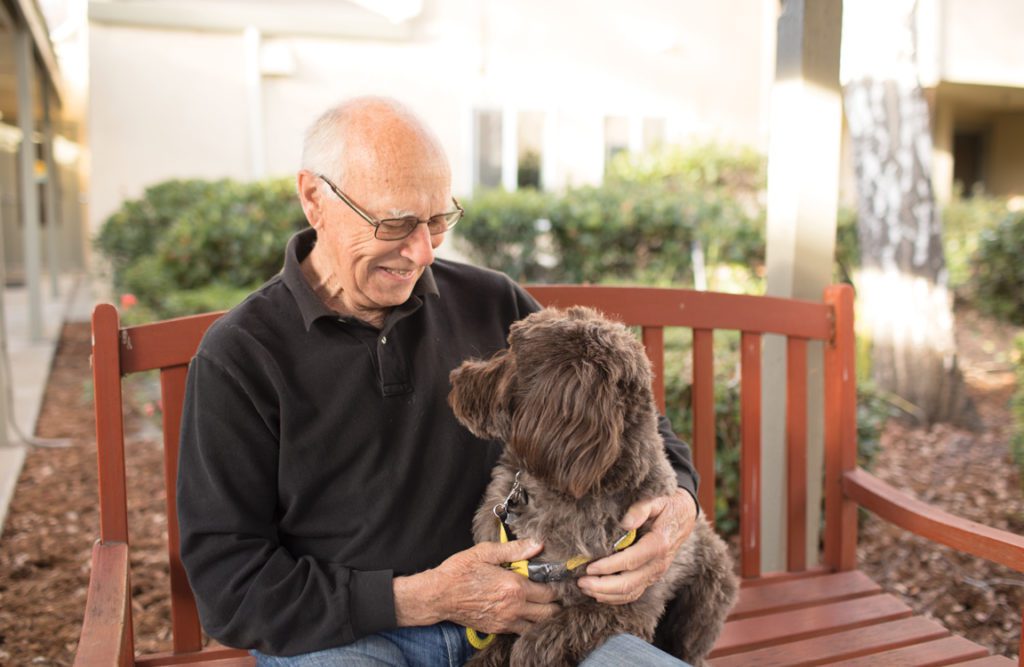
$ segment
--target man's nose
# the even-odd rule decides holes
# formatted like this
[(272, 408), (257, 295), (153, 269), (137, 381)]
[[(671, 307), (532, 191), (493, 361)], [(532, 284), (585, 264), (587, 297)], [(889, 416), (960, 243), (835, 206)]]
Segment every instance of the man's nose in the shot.
[(426, 224), (419, 224), (414, 230), (403, 242), (403, 247), (401, 253), (402, 256), (412, 261), (418, 266), (428, 266), (434, 262), (435, 237), (432, 237)]

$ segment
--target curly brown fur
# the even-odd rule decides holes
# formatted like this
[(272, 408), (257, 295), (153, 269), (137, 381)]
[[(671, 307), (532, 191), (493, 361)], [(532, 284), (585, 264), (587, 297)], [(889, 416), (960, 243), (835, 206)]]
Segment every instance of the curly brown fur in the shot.
[[(448, 399), (458, 419), (479, 437), (502, 440), (507, 444), (473, 523), (475, 541), (495, 541), (498, 529), (492, 510), (510, 493), (517, 471), (528, 500), (517, 507), (507, 522), (519, 538), (534, 537), (545, 544), (542, 560), (561, 563), (577, 555), (595, 559), (610, 553), (612, 544), (623, 534), (619, 522), (629, 507), (639, 500), (670, 494), (676, 489), (675, 477), (664, 451), (651, 390), (651, 369), (642, 346), (627, 328), (587, 308), (576, 307), (563, 311), (545, 308), (512, 326), (508, 350), (486, 361), (468, 361), (451, 373), (452, 391)], [(536, 624), (522, 637), (504, 636), (474, 658), (474, 664), (575, 665), (613, 634), (630, 633), (652, 642), (657, 637), (661, 646), (692, 665), (700, 665), (716, 639), (738, 587), (726, 547), (702, 516), (666, 574), (635, 602), (621, 606), (602, 605), (581, 592), (573, 579), (554, 582), (563, 608), (553, 619)], [(660, 627), (658, 623), (670, 601), (669, 611)]]

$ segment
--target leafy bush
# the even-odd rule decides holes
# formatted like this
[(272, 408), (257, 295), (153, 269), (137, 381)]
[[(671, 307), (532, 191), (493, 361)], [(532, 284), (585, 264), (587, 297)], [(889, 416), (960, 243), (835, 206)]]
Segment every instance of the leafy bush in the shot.
[(473, 198), (464, 202), (465, 217), (454, 230), (454, 239), (457, 245), (472, 261), (504, 272), (515, 279), (526, 282), (540, 281), (547, 276), (554, 258), (545, 254), (543, 244), (548, 226), (542, 222), (550, 213), (553, 197), (530, 188), (512, 192), (496, 189), (479, 191)]
[(954, 197), (943, 211), (943, 242), (949, 278), (949, 284), (952, 289), (965, 292), (967, 297), (972, 288), (970, 284), (971, 274), (971, 261), (978, 249), (981, 237), (986, 231), (995, 228), (1007, 213), (1006, 200), (978, 194), (970, 198)]
[(528, 188), (510, 193), (502, 191), (481, 191), (465, 203), (467, 218), (456, 229), (456, 238), (470, 258), (523, 280), (554, 282), (600, 282), (635, 281), (678, 284), (692, 277), (691, 254), (695, 243), (699, 243), (709, 265), (731, 262), (753, 267), (764, 262), (763, 205), (759, 202), (763, 185), (763, 158), (750, 151), (729, 152), (711, 145), (689, 150), (667, 149), (643, 156), (617, 155), (610, 164), (605, 185), (571, 188), (561, 196), (547, 195)]
[(1022, 488), (1024, 488), (1024, 362), (1024, 334), (1016, 336), (1014, 354), (1016, 361), (1016, 389), (1011, 400), (1011, 410), (1013, 426), (1012, 430), (1011, 451), (1012, 456), (1018, 468)]
[(106, 220), (95, 240), (96, 247), (112, 264), (115, 287), (122, 287), (120, 280), (123, 270), (141, 258), (152, 253), (157, 243), (181, 212), (214, 195), (225, 186), (227, 181), (169, 180), (147, 188), (140, 199), (125, 201), (120, 208)]
[(1024, 324), (1024, 211), (1006, 214), (997, 226), (983, 230), (980, 236), (977, 250), (971, 263), (971, 289), (973, 298), (979, 310), (1014, 324)]
[(253, 183), (240, 183), (228, 180), (210, 181), (170, 181), (148, 188), (141, 199), (127, 202), (104, 223), (95, 246), (110, 260), (115, 288), (133, 295), (138, 300), (127, 320), (164, 318), (230, 307), (280, 269), (287, 238), (306, 224), (290, 178)]

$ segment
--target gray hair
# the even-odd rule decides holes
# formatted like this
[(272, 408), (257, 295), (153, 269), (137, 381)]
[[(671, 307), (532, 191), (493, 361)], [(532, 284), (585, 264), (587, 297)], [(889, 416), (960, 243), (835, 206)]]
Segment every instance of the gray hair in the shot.
[(363, 96), (344, 101), (330, 108), (323, 113), (310, 125), (305, 134), (300, 165), (302, 169), (318, 174), (322, 174), (333, 180), (338, 186), (344, 188), (344, 169), (347, 146), (352, 122), (368, 113), (390, 112), (395, 115), (404, 116), (421, 124), (408, 107), (392, 98), (371, 96)]

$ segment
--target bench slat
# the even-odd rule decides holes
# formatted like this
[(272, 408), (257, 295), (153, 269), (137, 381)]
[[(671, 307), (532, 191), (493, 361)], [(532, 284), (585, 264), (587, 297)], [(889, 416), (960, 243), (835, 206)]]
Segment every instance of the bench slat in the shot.
[(692, 374), (692, 392), (691, 396), (693, 420), (692, 434), (694, 459), (700, 479), (698, 497), (700, 504), (710, 521), (715, 518), (715, 455), (716, 433), (714, 383), (713, 330), (694, 328), (692, 348), (693, 367)]
[(719, 657), (799, 640), (911, 616), (912, 612), (909, 606), (893, 596), (885, 594), (871, 596), (727, 622), (710, 656)]
[(987, 656), (987, 649), (956, 635), (936, 640), (892, 650), (870, 656), (862, 657), (837, 663), (845, 667), (869, 667), (880, 665), (895, 667), (933, 667), (954, 664), (964, 660)]
[(672, 288), (658, 288), (629, 286), (527, 285), (526, 289), (543, 305), (565, 308), (578, 304), (595, 308), (632, 326), (674, 326), (780, 334), (818, 340), (828, 340), (831, 334), (829, 323), (829, 307), (824, 303), (785, 298), (720, 293)]
[(666, 410), (665, 393), (664, 366), (664, 331), (662, 327), (644, 326), (642, 330), (642, 341), (653, 371), (652, 386), (654, 393), (654, 399), (660, 413), (664, 415)]
[(807, 404), (807, 340), (789, 337), (787, 345), (786, 449), (787, 465), (787, 570), (800, 571), (806, 569), (807, 555), (807, 424), (808, 417)]
[(180, 654), (175, 654), (170, 652), (154, 654), (137, 658), (135, 667), (168, 667), (174, 665), (189, 665), (189, 667), (255, 667), (255, 658), (246, 651), (222, 646), (218, 644), (214, 644), (196, 652)]
[(810, 606), (877, 594), (881, 592), (881, 588), (864, 573), (855, 570), (839, 573), (755, 586), (744, 586), (741, 590), (739, 599), (729, 615), (729, 621), (770, 613), (775, 613)]
[(761, 450), (761, 351), (762, 335), (744, 331), (741, 335), (741, 435), (740, 516), (741, 562), (740, 570), (743, 577), (750, 578), (760, 576), (761, 572), (760, 554), (761, 546), (760, 536)]
[(760, 667), (803, 666), (830, 664), (838, 660), (868, 656), (865, 664), (892, 665), (896, 663), (879, 659), (881, 654), (887, 650), (949, 636), (949, 631), (937, 623), (920, 617), (912, 617), (855, 629), (848, 630), (719, 658), (713, 661), (713, 667), (744, 667), (755, 664)]
[(989, 656), (985, 657), (958, 663), (954, 663), (960, 667), (1005, 667), (1018, 664), (1010, 659), (1003, 656)]
[(195, 600), (180, 557), (180, 543), (176, 504), (176, 482), (181, 419), (188, 366), (180, 365), (164, 369), (160, 373), (161, 392), (163, 413), (165, 492), (166, 496), (170, 590), (172, 602), (172, 633), (174, 650), (179, 653), (193, 652), (202, 649), (202, 632)]

